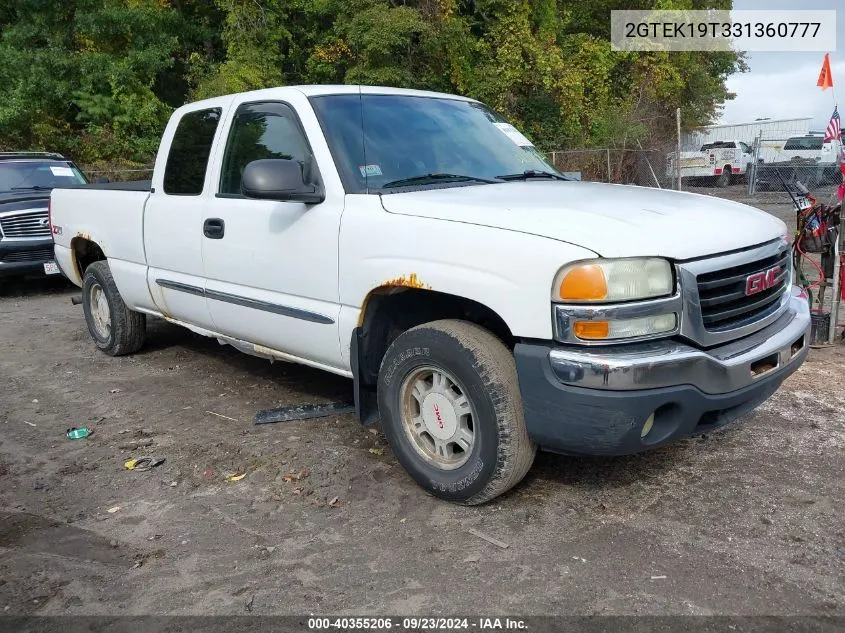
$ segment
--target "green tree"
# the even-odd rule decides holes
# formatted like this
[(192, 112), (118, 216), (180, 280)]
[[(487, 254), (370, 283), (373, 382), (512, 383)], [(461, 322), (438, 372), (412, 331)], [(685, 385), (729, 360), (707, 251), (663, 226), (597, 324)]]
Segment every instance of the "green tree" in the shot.
[(181, 12), (162, 0), (11, 0), (0, 15), (0, 80), (6, 88), (0, 111), (1, 144), (6, 149), (32, 148), (55, 149), (70, 153), (80, 161), (115, 160), (146, 161), (153, 155), (172, 107), (185, 101), (188, 85), (184, 77), (186, 48), (193, 48), (191, 38), (208, 41), (214, 37), (197, 22), (188, 23), (188, 18), (197, 16), (201, 2), (181, 4)]
[(473, 96), (491, 105), (545, 149), (598, 146), (629, 147), (653, 143), (671, 134), (676, 107), (682, 109), (685, 128), (710, 123), (730, 95), (724, 86), (728, 75), (744, 69), (744, 59), (733, 53), (636, 53), (611, 51), (609, 41), (611, 9), (675, 9), (730, 8), (732, 0), (213, 0), (8, 0), (0, 10), (0, 77), (6, 90), (0, 105), (0, 146), (7, 149), (42, 148), (65, 150), (81, 161), (148, 161), (153, 155), (166, 120), (172, 109), (188, 100), (272, 86), (305, 83), (365, 83), (438, 90)]

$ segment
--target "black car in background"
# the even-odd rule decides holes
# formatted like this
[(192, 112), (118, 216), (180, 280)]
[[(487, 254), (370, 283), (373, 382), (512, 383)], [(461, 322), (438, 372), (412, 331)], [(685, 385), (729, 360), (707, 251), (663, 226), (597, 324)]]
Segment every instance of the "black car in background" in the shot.
[(73, 163), (58, 153), (22, 152), (18, 153), (0, 153), (0, 282), (8, 276), (41, 276), (61, 273), (54, 262), (53, 241), (48, 216), (48, 204), (51, 190), (57, 186), (71, 186), (87, 184), (87, 179)]

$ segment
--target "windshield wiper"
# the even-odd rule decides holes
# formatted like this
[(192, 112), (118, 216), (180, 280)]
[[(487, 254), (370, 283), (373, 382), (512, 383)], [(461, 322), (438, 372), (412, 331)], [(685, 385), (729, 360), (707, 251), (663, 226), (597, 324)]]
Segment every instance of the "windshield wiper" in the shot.
[(390, 181), (381, 186), (381, 188), (386, 188), (411, 185), (424, 184), (441, 181), (451, 181), (455, 182), (466, 181), (471, 181), (487, 183), (494, 183), (498, 182), (495, 180), (472, 176), (456, 174), (442, 173), (432, 173), (423, 175)]
[(545, 171), (527, 170), (521, 173), (510, 174), (498, 176), (496, 178), (507, 181), (522, 180), (527, 180), (530, 178), (551, 178), (549, 179), (568, 181), (570, 179), (551, 172)]
[(11, 191), (20, 190), (25, 190), (44, 191), (51, 190), (53, 187), (47, 187), (36, 185), (35, 186), (17, 187), (13, 187), (10, 189)]

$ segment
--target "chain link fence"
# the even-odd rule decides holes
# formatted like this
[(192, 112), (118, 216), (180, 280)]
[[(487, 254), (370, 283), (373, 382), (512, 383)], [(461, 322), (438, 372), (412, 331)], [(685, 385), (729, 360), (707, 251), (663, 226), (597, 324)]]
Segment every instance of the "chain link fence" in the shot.
[(830, 152), (822, 153), (816, 150), (791, 150), (786, 138), (758, 138), (747, 143), (715, 142), (698, 147), (682, 147), (680, 170), (675, 162), (676, 145), (661, 144), (657, 147), (633, 149), (604, 148), (559, 150), (547, 152), (547, 158), (556, 169), (580, 180), (633, 185), (678, 190), (678, 171), (681, 175), (680, 190), (734, 200), (772, 212), (790, 224), (794, 223), (791, 199), (784, 186), (799, 181), (809, 188), (819, 201), (834, 202), (842, 176), (834, 155)]
[(823, 142), (822, 136), (809, 136), (801, 138), (765, 138), (761, 136), (754, 140), (752, 172), (749, 181), (748, 194), (752, 195), (759, 192), (783, 191), (785, 186), (800, 182), (811, 190), (838, 185), (843, 180), (838, 164), (837, 148)]
[(548, 152), (547, 156), (554, 167), (562, 172), (570, 174), (579, 180), (629, 184), (661, 188), (672, 187), (672, 179), (666, 172), (667, 152), (659, 149), (618, 149), (605, 148), (601, 149), (565, 150)]
[(139, 167), (107, 166), (100, 165), (92, 166), (79, 165), (80, 169), (91, 182), (125, 182), (139, 180), (147, 180), (151, 179), (153, 171), (153, 165)]

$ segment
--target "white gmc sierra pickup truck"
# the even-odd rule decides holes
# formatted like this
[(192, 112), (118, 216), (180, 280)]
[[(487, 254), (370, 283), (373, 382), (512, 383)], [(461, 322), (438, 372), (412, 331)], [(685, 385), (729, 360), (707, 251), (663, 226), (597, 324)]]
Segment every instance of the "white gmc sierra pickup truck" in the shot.
[(765, 401), (807, 356), (810, 321), (807, 300), (793, 283), (786, 225), (763, 211), (717, 198), (648, 188), (568, 181), (551, 167), (524, 136), (479, 102), (451, 95), (361, 86), (278, 87), (206, 100), (176, 109), (164, 133), (151, 182), (56, 189), (52, 193), (50, 218), (57, 264), (82, 291), (85, 320), (97, 346), (111, 356), (134, 352), (143, 345), (147, 314), (168, 320), (257, 356), (303, 363), (352, 378), (358, 418), (366, 424), (379, 420), (398, 460), (422, 487), (441, 498), (468, 504), (483, 503), (516, 485), (529, 469), (538, 447), (565, 454), (627, 455), (725, 425)]

